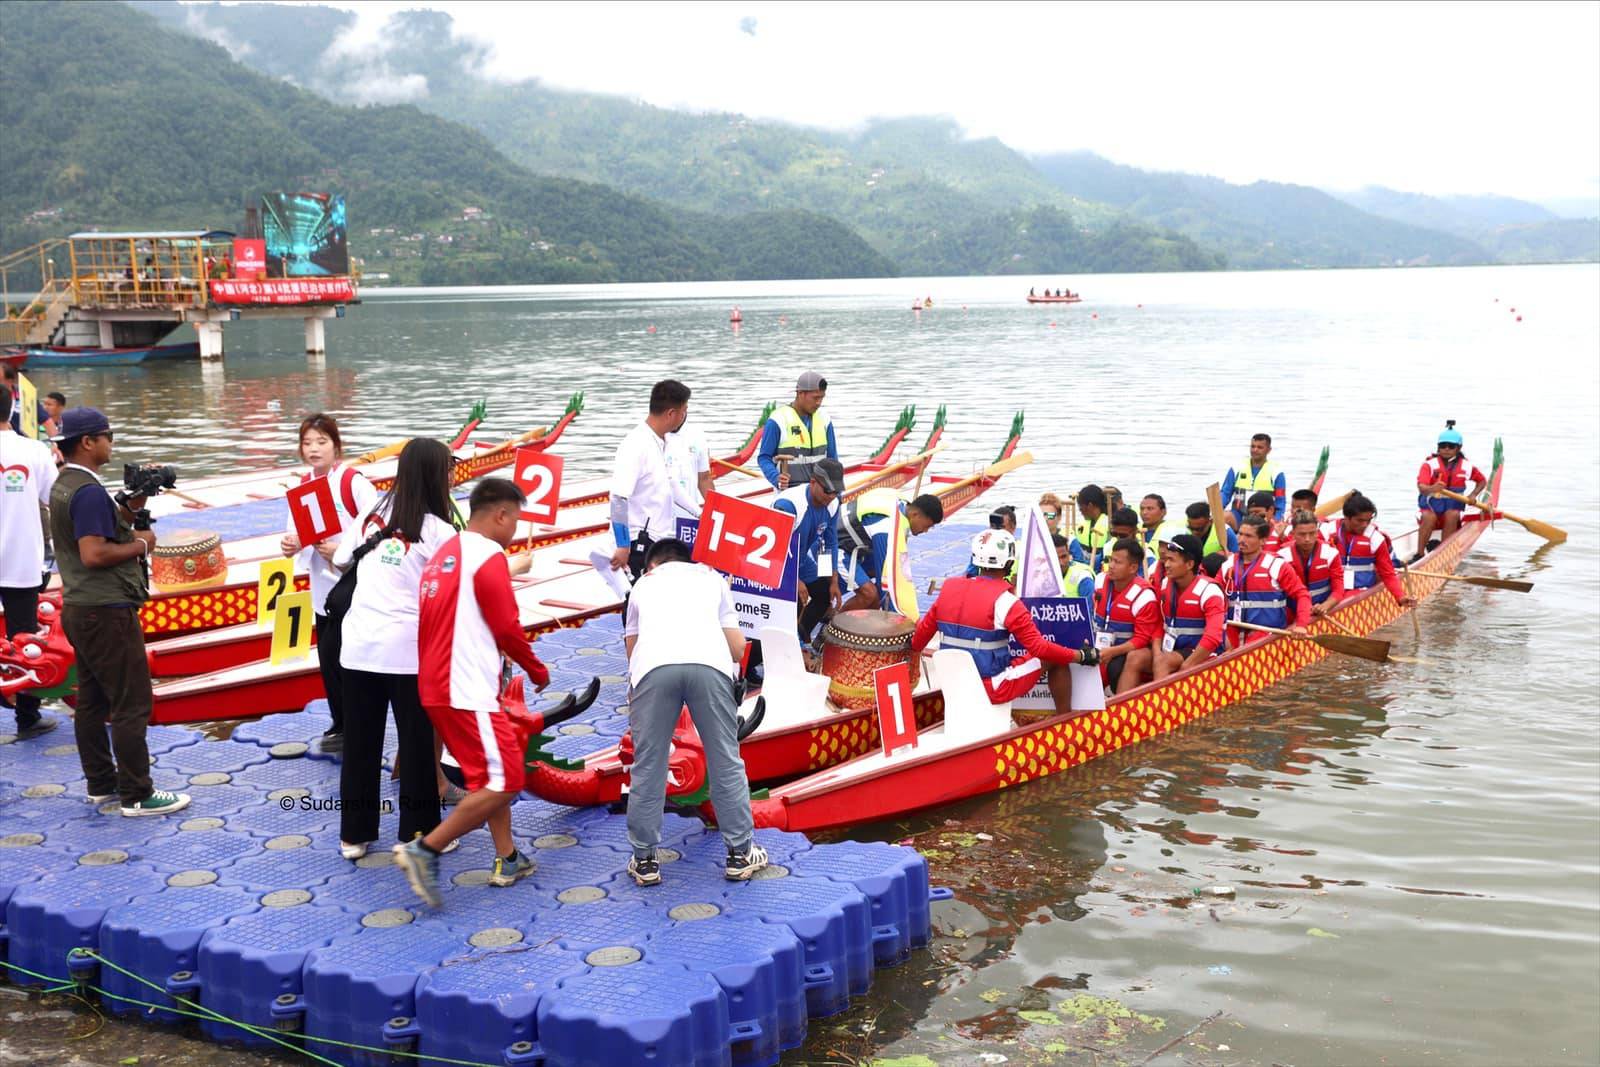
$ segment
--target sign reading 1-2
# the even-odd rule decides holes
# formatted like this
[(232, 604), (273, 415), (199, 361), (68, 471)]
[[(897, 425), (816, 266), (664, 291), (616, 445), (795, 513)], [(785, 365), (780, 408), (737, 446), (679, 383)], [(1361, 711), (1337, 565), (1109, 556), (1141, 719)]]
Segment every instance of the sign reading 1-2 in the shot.
[(795, 519), (792, 515), (714, 492), (706, 497), (691, 558), (725, 573), (767, 586), (776, 586), (780, 584)]
[(917, 737), (909, 662), (899, 662), (874, 669), (874, 678), (882, 751), (886, 757), (897, 749), (909, 745), (915, 748)]
[(286, 493), (288, 509), (302, 547), (312, 545), (340, 532), (341, 525), (329, 479), (320, 476), (293, 488)]
[(518, 448), (515, 454), (514, 481), (527, 497), (521, 516), (526, 521), (543, 524), (553, 524), (559, 504), (563, 465), (563, 458), (532, 448)]

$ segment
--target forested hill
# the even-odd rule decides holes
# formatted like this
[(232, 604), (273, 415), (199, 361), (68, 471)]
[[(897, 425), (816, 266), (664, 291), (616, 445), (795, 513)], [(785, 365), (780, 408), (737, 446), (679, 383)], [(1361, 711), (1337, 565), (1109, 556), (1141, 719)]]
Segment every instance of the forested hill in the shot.
[[(395, 281), (482, 283), (675, 280), (734, 278), (744, 264), (756, 264), (768, 276), (882, 276), (895, 267), (846, 228), (788, 212), (754, 215), (725, 226), (596, 184), (539, 176), (509, 161), (480, 133), (409, 106), (345, 107), (236, 63), (218, 46), (168, 29), (124, 4), (34, 4), (0, 23), (0, 249), (14, 249), (40, 238), (86, 228), (238, 227), (246, 199), (267, 190), (328, 189), (347, 194), (354, 252), (367, 259), (367, 272), (392, 271)], [(479, 207), (486, 218), (462, 221), (465, 207)]]
[[(668, 110), (617, 97), (552, 89), (535, 81), (512, 84), (482, 78), (483, 49), (453, 36), (450, 16), (430, 9), (402, 11), (390, 18), (380, 45), (355, 50), (331, 46), (355, 18), (349, 11), (319, 6), (134, 3), (183, 31), (223, 42), (243, 63), (336, 100), (406, 100), (429, 112), (473, 126), (511, 159), (538, 173), (597, 181), (683, 209), (725, 219), (755, 210), (798, 210), (829, 217), (861, 235), (903, 273), (989, 273), (1000, 270), (1078, 271), (1106, 261), (1116, 270), (1197, 268), (1222, 265), (1222, 258), (1114, 210), (1060, 191), (1017, 152), (993, 139), (971, 140), (949, 119), (878, 120), (857, 133), (844, 133), (754, 121), (737, 114), (698, 114)], [(1072, 224), (1053, 245), (1038, 238), (1004, 247), (1018, 220), (1037, 207), (1068, 213)]]

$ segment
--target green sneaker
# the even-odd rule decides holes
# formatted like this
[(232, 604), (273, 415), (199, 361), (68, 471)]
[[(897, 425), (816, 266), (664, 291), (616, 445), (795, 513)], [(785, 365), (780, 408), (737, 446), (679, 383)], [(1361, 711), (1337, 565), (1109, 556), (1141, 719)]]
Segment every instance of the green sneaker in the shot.
[(534, 861), (520, 850), (515, 853), (515, 858), (508, 862), (504, 857), (497, 857), (488, 884), (494, 887), (507, 887), (513, 885), (516, 881), (533, 873), (536, 869)]
[(161, 790), (154, 790), (150, 795), (140, 802), (130, 805), (125, 803), (121, 807), (121, 814), (125, 817), (136, 817), (172, 814), (189, 806), (192, 798), (186, 794), (179, 794)]

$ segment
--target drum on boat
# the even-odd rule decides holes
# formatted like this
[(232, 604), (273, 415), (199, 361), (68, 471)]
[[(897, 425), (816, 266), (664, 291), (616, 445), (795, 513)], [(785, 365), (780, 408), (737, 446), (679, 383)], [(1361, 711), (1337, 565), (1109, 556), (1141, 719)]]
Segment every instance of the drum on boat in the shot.
[(870, 710), (877, 704), (873, 674), (877, 668), (903, 662), (909, 663), (913, 689), (917, 684), (920, 660), (912, 651), (914, 624), (902, 614), (877, 610), (853, 610), (836, 613), (825, 628), (821, 670), (829, 679), (829, 699), (839, 708), (851, 710)]
[(215, 532), (183, 530), (167, 535), (157, 543), (150, 556), (151, 580), (157, 588), (165, 591), (200, 588), (224, 584), (228, 570), (220, 536)]

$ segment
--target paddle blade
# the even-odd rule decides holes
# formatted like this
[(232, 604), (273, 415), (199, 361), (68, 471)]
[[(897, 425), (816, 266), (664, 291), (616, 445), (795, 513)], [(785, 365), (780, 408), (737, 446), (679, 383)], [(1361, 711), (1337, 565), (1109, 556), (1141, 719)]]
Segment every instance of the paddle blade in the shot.
[(1527, 593), (1532, 591), (1533, 583), (1524, 581), (1472, 576), (1468, 576), (1463, 578), (1467, 583), (1485, 587)]
[(1310, 639), (1320, 646), (1330, 651), (1378, 662), (1386, 662), (1389, 658), (1390, 643), (1382, 640), (1331, 634), (1313, 635)]
[(1352, 495), (1350, 490), (1338, 496), (1321, 502), (1314, 511), (1319, 518), (1327, 518), (1341, 512), (1346, 501)]
[(1517, 523), (1532, 533), (1554, 543), (1564, 543), (1568, 538), (1566, 531), (1552, 525), (1539, 520), (1516, 516), (1509, 513), (1502, 512), (1504, 517)]

